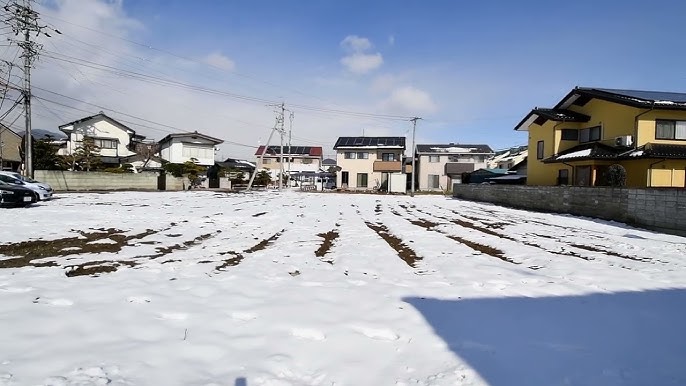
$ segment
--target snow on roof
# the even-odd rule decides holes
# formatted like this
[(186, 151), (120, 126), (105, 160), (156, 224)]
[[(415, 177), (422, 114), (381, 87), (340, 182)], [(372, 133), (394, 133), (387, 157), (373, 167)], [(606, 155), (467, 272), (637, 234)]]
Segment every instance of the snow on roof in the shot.
[(581, 150), (559, 156), (555, 159), (559, 160), (561, 159), (578, 158), (583, 157), (590, 156), (592, 149), (584, 149), (586, 150)]
[(440, 148), (438, 147), (432, 147), (431, 150), (434, 151), (438, 152), (455, 153), (468, 153), (479, 149), (473, 148), (453, 147)]
[(254, 168), (256, 165), (257, 164), (248, 161), (242, 160), (238, 160), (235, 162), (245, 164), (250, 166)]
[(639, 157), (643, 155), (644, 151), (643, 150), (640, 150), (632, 152), (628, 155), (631, 157)]

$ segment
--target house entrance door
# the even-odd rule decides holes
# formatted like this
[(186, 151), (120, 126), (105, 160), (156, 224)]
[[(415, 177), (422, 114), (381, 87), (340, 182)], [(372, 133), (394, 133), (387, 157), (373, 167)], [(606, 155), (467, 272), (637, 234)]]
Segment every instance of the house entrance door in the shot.
[(349, 183), (349, 172), (345, 171), (344, 170), (341, 174), (341, 188), (347, 188)]

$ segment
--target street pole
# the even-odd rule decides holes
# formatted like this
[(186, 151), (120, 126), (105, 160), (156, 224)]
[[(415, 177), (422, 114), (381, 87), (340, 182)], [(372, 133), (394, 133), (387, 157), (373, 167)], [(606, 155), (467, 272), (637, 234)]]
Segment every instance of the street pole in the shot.
[(27, 27), (24, 32), (24, 40), (25, 44), (24, 49), (24, 99), (25, 127), (25, 177), (34, 178), (32, 156), (32, 137), (31, 114), (31, 86), (30, 79), (31, 57), (31, 50), (29, 30)]
[(416, 170), (416, 145), (415, 141), (416, 133), (416, 128), (417, 120), (422, 119), (418, 117), (415, 117), (410, 120), (413, 122), (412, 143), (412, 150), (411, 154), (412, 158), (411, 186), (411, 191), (410, 196), (413, 197), (415, 192), (416, 173), (415, 168)]

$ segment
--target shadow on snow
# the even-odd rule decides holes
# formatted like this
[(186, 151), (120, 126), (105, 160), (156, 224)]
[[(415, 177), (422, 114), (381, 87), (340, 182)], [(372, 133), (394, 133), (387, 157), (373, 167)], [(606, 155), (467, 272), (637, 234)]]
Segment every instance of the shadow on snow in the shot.
[(541, 298), (515, 297), (449, 300), (410, 297), (403, 300), (416, 308), (455, 354), (467, 362), (488, 384), (496, 386), (527, 385), (682, 385), (686, 383), (686, 289), (667, 289), (641, 292), (600, 293), (577, 296), (545, 297)]

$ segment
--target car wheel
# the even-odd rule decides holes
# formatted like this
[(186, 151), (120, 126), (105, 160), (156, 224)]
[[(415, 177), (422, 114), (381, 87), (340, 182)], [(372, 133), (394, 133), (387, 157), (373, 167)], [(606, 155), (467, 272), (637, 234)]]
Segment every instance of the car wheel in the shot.
[(34, 193), (35, 202), (37, 202), (41, 201), (40, 195), (38, 193)]

